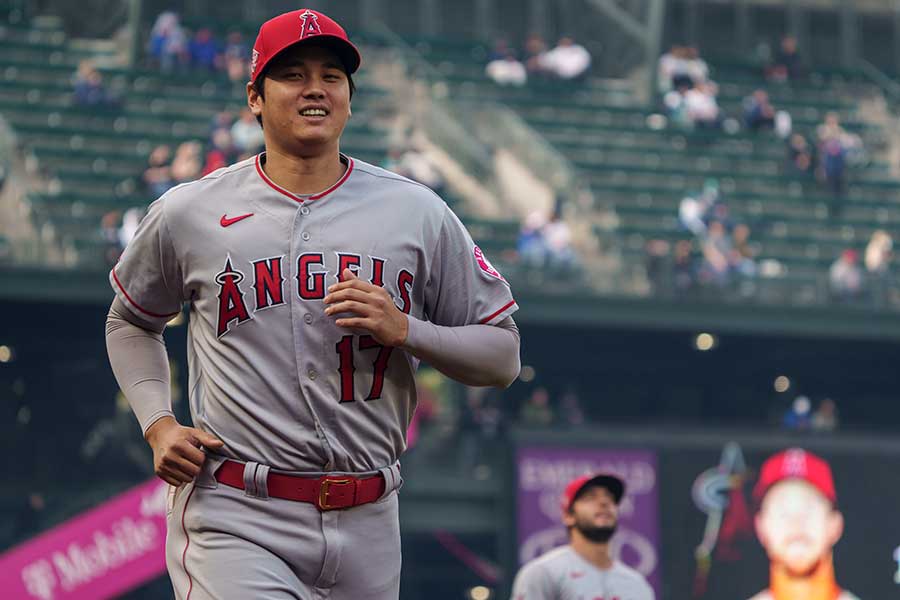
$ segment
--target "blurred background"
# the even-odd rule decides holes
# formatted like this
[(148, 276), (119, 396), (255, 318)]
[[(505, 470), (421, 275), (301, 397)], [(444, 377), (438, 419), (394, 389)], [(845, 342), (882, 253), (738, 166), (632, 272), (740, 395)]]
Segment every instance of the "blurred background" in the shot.
[[(565, 540), (555, 502), (564, 483), (585, 470), (608, 469), (623, 475), (630, 486), (615, 552), (647, 575), (663, 600), (748, 598), (768, 585), (767, 557), (752, 531), (751, 487), (765, 458), (788, 447), (805, 447), (832, 465), (846, 530), (834, 553), (838, 581), (865, 600), (896, 598), (900, 590), (900, 486), (895, 475), (900, 459), (900, 289), (892, 246), (900, 224), (900, 2), (885, 0), (345, 0), (306, 2), (342, 22), (365, 56), (342, 151), (420, 181), (442, 194), (513, 288), (519, 306), (523, 368), (518, 381), (505, 391), (464, 388), (423, 366), (402, 492), (403, 599), (505, 599), (519, 564)], [(24, 543), (153, 478), (151, 454), (108, 366), (102, 332), (111, 294), (106, 277), (150, 202), (171, 187), (260, 151), (262, 133), (244, 105), (249, 53), (261, 21), (300, 6), (282, 1), (0, 0), (0, 448), (4, 462), (0, 548), (10, 556)], [(28, 598), (68, 598), (77, 586), (54, 555), (43, 570), (0, 575), (27, 581)], [(187, 422), (185, 328), (180, 316), (167, 329), (175, 410)], [(169, 582), (158, 567), (115, 590), (77, 597), (172, 598)]]

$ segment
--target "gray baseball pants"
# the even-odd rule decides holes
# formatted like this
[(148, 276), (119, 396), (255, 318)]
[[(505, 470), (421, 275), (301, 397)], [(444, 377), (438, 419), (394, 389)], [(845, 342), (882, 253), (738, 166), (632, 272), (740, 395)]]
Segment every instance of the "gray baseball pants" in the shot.
[(201, 473), (193, 482), (170, 490), (167, 515), (166, 561), (177, 600), (398, 600), (401, 559), (397, 490), (402, 483), (398, 465), (380, 470), (386, 479), (385, 492), (376, 502), (346, 509), (320, 512), (314, 504), (266, 496), (265, 485), (254, 485), (250, 473), (257, 472), (255, 463), (246, 463), (245, 472), (246, 491), (217, 482), (213, 474), (225, 459), (209, 454)]

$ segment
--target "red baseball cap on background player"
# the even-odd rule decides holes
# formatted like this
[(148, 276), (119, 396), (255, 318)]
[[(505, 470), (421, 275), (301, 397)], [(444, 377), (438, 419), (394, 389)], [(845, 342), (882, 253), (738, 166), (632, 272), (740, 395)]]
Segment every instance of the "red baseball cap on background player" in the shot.
[(790, 479), (797, 479), (805, 481), (821, 492), (832, 504), (836, 504), (837, 498), (831, 468), (825, 460), (811, 453), (799, 448), (791, 448), (770, 457), (762, 466), (759, 478), (753, 490), (753, 495), (756, 502), (760, 503), (768, 490), (779, 482)]
[(250, 74), (251, 83), (255, 83), (272, 59), (289, 47), (303, 43), (312, 43), (325, 46), (335, 52), (342, 62), (348, 75), (354, 73), (361, 65), (361, 54), (355, 45), (350, 42), (344, 29), (335, 21), (322, 13), (309, 9), (300, 9), (279, 15), (265, 22), (261, 27), (255, 42), (251, 57)]
[(561, 498), (561, 508), (564, 513), (570, 511), (573, 504), (581, 492), (590, 487), (597, 486), (606, 488), (612, 495), (617, 506), (619, 504), (625, 492), (625, 485), (622, 479), (614, 475), (607, 473), (599, 473), (579, 476), (568, 483), (565, 488)]

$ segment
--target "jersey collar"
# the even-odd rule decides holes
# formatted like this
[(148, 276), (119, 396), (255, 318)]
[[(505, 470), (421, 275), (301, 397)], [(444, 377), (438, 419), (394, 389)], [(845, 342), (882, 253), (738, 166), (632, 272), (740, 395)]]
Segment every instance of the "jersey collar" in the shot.
[(349, 177), (354, 167), (354, 162), (352, 158), (342, 153), (340, 155), (340, 161), (347, 165), (347, 169), (338, 181), (324, 191), (311, 195), (298, 195), (291, 192), (280, 186), (270, 179), (265, 172), (262, 167), (265, 161), (265, 152), (262, 152), (255, 157), (255, 164), (256, 170), (263, 181), (273, 189), (278, 192), (297, 202), (303, 202), (317, 200), (330, 194), (342, 185)]

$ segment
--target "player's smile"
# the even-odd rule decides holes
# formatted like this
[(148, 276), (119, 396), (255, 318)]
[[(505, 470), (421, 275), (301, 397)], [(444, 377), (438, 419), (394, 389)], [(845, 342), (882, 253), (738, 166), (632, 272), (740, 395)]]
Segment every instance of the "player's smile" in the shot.
[(321, 104), (315, 104), (302, 107), (298, 112), (299, 114), (306, 122), (314, 124), (321, 123), (329, 116), (330, 112), (326, 106)]

